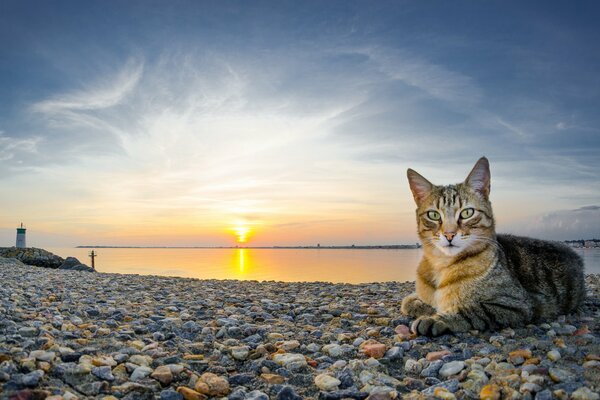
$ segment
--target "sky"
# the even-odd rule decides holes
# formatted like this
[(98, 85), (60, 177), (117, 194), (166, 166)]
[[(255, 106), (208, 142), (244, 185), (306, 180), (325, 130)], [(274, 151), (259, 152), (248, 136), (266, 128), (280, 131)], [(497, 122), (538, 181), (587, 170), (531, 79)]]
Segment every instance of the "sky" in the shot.
[(14, 245), (15, 229), (21, 221), (28, 227), (28, 244), (36, 247), (87, 245), (167, 245), (174, 246), (233, 245), (241, 238), (254, 245), (321, 245), (413, 243), (417, 241), (413, 199), (407, 184), (406, 168), (413, 168), (437, 185), (462, 182), (479, 156), (486, 155), (491, 165), (493, 203), (498, 231), (559, 240), (600, 237), (600, 6), (596, 2), (414, 1), (40, 1), (4, 0), (0, 4), (0, 246)]

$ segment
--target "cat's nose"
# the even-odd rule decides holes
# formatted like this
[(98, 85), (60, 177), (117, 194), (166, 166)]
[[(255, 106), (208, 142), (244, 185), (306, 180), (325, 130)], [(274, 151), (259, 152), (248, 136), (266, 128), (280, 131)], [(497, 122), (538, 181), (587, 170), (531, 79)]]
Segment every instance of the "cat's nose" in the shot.
[(443, 236), (444, 235), (448, 241), (450, 243), (456, 235), (456, 233), (454, 232), (444, 232)]

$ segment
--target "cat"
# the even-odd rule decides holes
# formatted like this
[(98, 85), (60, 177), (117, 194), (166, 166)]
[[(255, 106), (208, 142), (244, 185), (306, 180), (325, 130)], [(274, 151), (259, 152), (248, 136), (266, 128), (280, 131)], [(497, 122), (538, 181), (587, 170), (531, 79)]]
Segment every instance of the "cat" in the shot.
[(435, 186), (411, 168), (407, 172), (410, 187), (417, 205), (416, 216), (419, 236), (423, 246), (423, 257), (417, 269), (416, 292), (403, 299), (400, 310), (405, 314), (417, 319), (411, 325), (412, 332), (420, 335), (437, 336), (448, 333), (514, 327), (551, 319), (579, 310), (585, 298), (583, 261), (572, 249), (560, 243), (510, 235), (497, 235), (490, 200), (490, 172), (488, 159), (481, 157), (464, 182), (455, 185)]

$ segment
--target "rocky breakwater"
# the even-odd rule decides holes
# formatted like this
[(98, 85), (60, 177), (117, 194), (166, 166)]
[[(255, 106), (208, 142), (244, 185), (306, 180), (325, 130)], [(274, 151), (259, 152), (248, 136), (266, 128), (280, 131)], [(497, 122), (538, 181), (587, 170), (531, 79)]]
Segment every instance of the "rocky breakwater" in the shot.
[(30, 247), (28, 248), (6, 247), (0, 249), (0, 257), (16, 259), (25, 264), (39, 267), (57, 269), (79, 270), (80, 271), (95, 271), (90, 267), (81, 263), (77, 258), (68, 256), (66, 260), (61, 257), (43, 249)]
[(0, 261), (0, 398), (31, 399), (130, 399), (197, 400), (217, 398), (235, 400), (365, 399), (372, 400), (401, 398), (418, 399), (599, 399), (600, 379), (600, 275), (586, 277), (590, 297), (581, 316), (566, 316), (546, 323), (495, 332), (473, 332), (436, 338), (416, 337), (409, 332), (410, 320), (399, 313), (401, 299), (414, 290), (414, 284), (393, 282), (355, 285), (347, 284), (196, 280), (192, 279), (96, 273), (82, 276), (80, 272), (32, 268), (13, 261)]

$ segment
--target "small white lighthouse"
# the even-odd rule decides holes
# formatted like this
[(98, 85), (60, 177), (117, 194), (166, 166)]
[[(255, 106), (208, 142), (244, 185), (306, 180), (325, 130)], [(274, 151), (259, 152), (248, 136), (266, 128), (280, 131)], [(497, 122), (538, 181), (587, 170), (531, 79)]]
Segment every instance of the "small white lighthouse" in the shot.
[(17, 248), (26, 248), (26, 229), (21, 222), (21, 226), (17, 228), (16, 245)]

